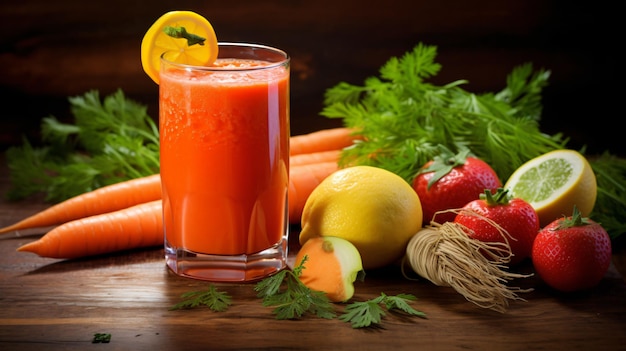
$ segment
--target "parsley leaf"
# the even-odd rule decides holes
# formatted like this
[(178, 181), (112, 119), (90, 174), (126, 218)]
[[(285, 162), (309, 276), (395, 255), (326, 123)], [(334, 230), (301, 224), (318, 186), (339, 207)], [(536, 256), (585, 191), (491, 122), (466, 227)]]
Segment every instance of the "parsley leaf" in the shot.
[(336, 317), (333, 304), (323, 292), (313, 290), (304, 285), (299, 278), (305, 263), (308, 258), (306, 255), (299, 264), (292, 270), (283, 270), (272, 276), (261, 281), (255, 286), (255, 290), (263, 300), (263, 305), (267, 307), (276, 307), (273, 311), (277, 319), (294, 319), (299, 318), (306, 313), (310, 313), (322, 318), (331, 319)]
[[(337, 317), (333, 304), (323, 292), (311, 290), (302, 283), (299, 278), (308, 258), (306, 255), (302, 260), (292, 271), (284, 270), (259, 282), (255, 287), (259, 297), (263, 298), (263, 306), (275, 306), (274, 312), (277, 319), (293, 319), (301, 317), (306, 313), (310, 313), (322, 318), (331, 319)], [(417, 300), (414, 296), (409, 294), (400, 294), (392, 297), (382, 293), (379, 297), (363, 302), (354, 302), (346, 306), (343, 313), (338, 318), (342, 321), (351, 323), (353, 328), (362, 328), (380, 324), (386, 313), (383, 306), (389, 311), (398, 310), (409, 315), (425, 318), (426, 315), (410, 306), (407, 301)]]
[(380, 324), (383, 316), (386, 314), (380, 304), (380, 297), (375, 299), (362, 302), (355, 302), (348, 305), (345, 309), (344, 314), (339, 316), (340, 321), (350, 322), (353, 328), (359, 328), (368, 327), (374, 324)]
[(95, 333), (92, 340), (92, 343), (110, 343), (112, 335), (109, 333)]
[(185, 300), (174, 305), (170, 310), (174, 310), (195, 308), (203, 305), (208, 307), (212, 310), (218, 312), (225, 311), (232, 304), (230, 296), (225, 292), (218, 291), (214, 285), (210, 285), (206, 291), (198, 291), (186, 292), (180, 296)]
[[(300, 318), (308, 313), (321, 318), (330, 319), (336, 319), (335, 304), (330, 301), (324, 292), (312, 290), (302, 283), (299, 277), (308, 258), (306, 255), (298, 265), (292, 270), (286, 269), (262, 280), (255, 285), (254, 289), (259, 297), (263, 299), (263, 307), (274, 307), (273, 313), (281, 320)], [(382, 293), (379, 297), (363, 302), (355, 302), (346, 306), (344, 312), (339, 318), (342, 321), (351, 323), (353, 328), (362, 328), (380, 324), (386, 313), (384, 307), (387, 311), (398, 310), (409, 315), (425, 318), (426, 315), (410, 306), (407, 301), (413, 301), (417, 299), (411, 294), (400, 294), (392, 297)], [(186, 309), (198, 307), (204, 305), (215, 311), (225, 311), (231, 304), (231, 297), (225, 293), (220, 292), (211, 284), (206, 291), (196, 291), (184, 293), (182, 296), (185, 300), (173, 306), (170, 310)]]
[(393, 310), (398, 309), (407, 314), (425, 318), (426, 317), (425, 313), (416, 310), (409, 305), (407, 301), (415, 301), (416, 297), (412, 295), (408, 294), (399, 294), (395, 296), (388, 296), (383, 294), (384, 298), (383, 301), (385, 305), (388, 310)]
[(425, 313), (416, 310), (406, 302), (416, 300), (415, 296), (408, 294), (400, 294), (395, 296), (391, 296), (381, 293), (381, 295), (373, 299), (362, 302), (355, 302), (346, 306), (344, 313), (338, 317), (340, 320), (351, 323), (353, 328), (358, 328), (369, 327), (375, 325), (379, 325), (386, 314), (382, 306), (383, 304), (388, 311), (399, 310), (409, 315), (426, 318)]

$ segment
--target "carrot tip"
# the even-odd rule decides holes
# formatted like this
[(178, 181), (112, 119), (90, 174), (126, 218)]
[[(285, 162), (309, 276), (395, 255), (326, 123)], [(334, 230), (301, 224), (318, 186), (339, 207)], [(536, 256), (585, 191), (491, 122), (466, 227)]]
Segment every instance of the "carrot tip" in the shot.
[(40, 243), (38, 240), (23, 245), (17, 248), (16, 251), (19, 252), (30, 252), (38, 254), (38, 252), (40, 247)]
[(11, 225), (6, 227), (0, 228), (0, 235), (9, 233), (19, 228), (15, 225)]

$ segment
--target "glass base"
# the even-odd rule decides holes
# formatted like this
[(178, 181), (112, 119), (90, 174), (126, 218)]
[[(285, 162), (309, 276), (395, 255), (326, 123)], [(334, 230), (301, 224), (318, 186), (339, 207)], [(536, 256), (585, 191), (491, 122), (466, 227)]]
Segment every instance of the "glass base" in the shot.
[(166, 240), (165, 245), (165, 257), (167, 266), (177, 275), (201, 280), (217, 282), (250, 282), (260, 280), (274, 274), (287, 267), (287, 259), (288, 249), (287, 240), (283, 239), (278, 244), (263, 251), (254, 254), (230, 255), (214, 255), (197, 253), (170, 246)]

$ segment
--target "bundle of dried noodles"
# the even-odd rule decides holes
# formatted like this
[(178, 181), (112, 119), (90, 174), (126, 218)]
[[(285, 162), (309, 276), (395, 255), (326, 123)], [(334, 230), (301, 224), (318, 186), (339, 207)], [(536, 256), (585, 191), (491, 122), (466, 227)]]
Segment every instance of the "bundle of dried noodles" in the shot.
[[(425, 227), (413, 236), (408, 244), (404, 260), (418, 275), (429, 280), (436, 285), (452, 287), (469, 301), (481, 307), (504, 313), (508, 309), (508, 300), (523, 300), (516, 293), (533, 291), (530, 289), (524, 289), (506, 286), (508, 282), (516, 278), (522, 278), (530, 276), (506, 271), (511, 255), (507, 239), (504, 243), (495, 242), (487, 243), (471, 238), (467, 233), (468, 229), (459, 223), (447, 222), (440, 224), (432, 221), (429, 226)], [(508, 233), (494, 222), (484, 218), (499, 229), (506, 240)]]

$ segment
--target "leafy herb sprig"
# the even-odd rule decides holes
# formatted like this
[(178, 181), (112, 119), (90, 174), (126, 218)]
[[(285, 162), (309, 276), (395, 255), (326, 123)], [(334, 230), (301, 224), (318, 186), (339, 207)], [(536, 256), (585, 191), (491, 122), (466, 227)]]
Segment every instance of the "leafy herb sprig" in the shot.
[(93, 336), (92, 343), (110, 343), (112, 335), (109, 333), (95, 333)]
[[(373, 299), (361, 302), (355, 302), (345, 305), (332, 303), (323, 292), (312, 290), (302, 283), (299, 277), (309, 257), (305, 256), (302, 260), (293, 270), (285, 269), (257, 283), (254, 288), (258, 297), (262, 298), (263, 306), (274, 307), (273, 312), (278, 320), (298, 319), (308, 314), (327, 319), (337, 318), (336, 308), (344, 307), (344, 311), (338, 317), (341, 321), (350, 323), (353, 328), (361, 328), (379, 326), (386, 314), (385, 310), (397, 312), (412, 316), (426, 318), (426, 314), (417, 310), (410, 306), (409, 302), (417, 300), (414, 295), (402, 294), (390, 296), (383, 293), (379, 296)], [(170, 310), (177, 310), (208, 306), (211, 310), (219, 312), (224, 311), (232, 304), (232, 298), (227, 293), (220, 291), (214, 286), (210, 285), (207, 290), (187, 292), (181, 296), (184, 300), (174, 305)]]
[(170, 310), (190, 309), (202, 306), (206, 306), (212, 310), (218, 312), (222, 312), (228, 309), (228, 308), (232, 303), (232, 297), (225, 292), (219, 290), (213, 285), (209, 285), (206, 291), (195, 291), (187, 292), (181, 295), (184, 300), (171, 307)]
[(362, 141), (343, 151), (342, 163), (368, 164), (387, 169), (411, 181), (421, 166), (438, 154), (441, 144), (456, 153), (460, 147), (467, 147), (471, 152), (490, 164), (499, 176), (505, 179), (525, 161), (557, 148), (562, 148), (566, 141), (559, 134), (550, 136), (540, 132), (538, 122), (541, 111), (540, 92), (547, 83), (550, 72), (543, 69), (534, 74), (531, 63), (516, 68), (508, 78), (506, 88), (498, 93), (473, 94), (460, 87), (468, 81), (460, 80), (438, 87), (425, 81), (440, 72), (441, 65), (435, 62), (437, 48), (420, 44), (400, 58), (392, 58), (380, 68), (380, 77), (367, 78), (362, 87), (343, 82), (327, 90), (325, 94), (325, 106), (321, 114), (330, 118), (342, 118), (346, 126), (354, 128), (364, 137)]
[[(323, 318), (331, 319), (336, 317), (335, 306), (322, 292), (311, 290), (302, 283), (299, 278), (308, 258), (307, 255), (292, 271), (284, 270), (273, 276), (265, 279), (256, 285), (255, 290), (259, 292), (258, 296), (263, 298), (263, 305), (276, 307), (274, 311), (278, 319), (292, 319), (300, 317), (307, 312), (311, 313)], [(385, 306), (387, 310), (399, 310), (409, 315), (421, 317), (426, 317), (424, 313), (416, 310), (406, 302), (417, 300), (412, 294), (401, 294), (393, 297), (382, 293), (379, 297), (363, 302), (354, 302), (345, 306), (345, 311), (338, 317), (342, 321), (350, 323), (353, 328), (360, 328), (369, 327), (380, 324), (385, 313), (381, 305)], [(285, 290), (280, 288), (285, 285)]]
[(589, 160), (591, 166), (595, 174), (597, 183), (597, 196), (596, 203), (592, 212), (589, 217), (600, 223), (610, 236), (613, 241), (626, 232), (626, 159), (618, 157), (607, 152)]
[(292, 270), (285, 269), (274, 275), (259, 282), (255, 287), (259, 297), (263, 299), (263, 305), (275, 307), (274, 311), (277, 319), (291, 319), (298, 318), (306, 313), (310, 313), (322, 318), (331, 319), (336, 317), (333, 304), (323, 292), (313, 290), (304, 285), (299, 278), (304, 267), (304, 264), (308, 258), (306, 255), (301, 262)]
[(83, 95), (69, 98), (70, 108), (74, 118), (73, 122), (63, 123), (53, 116), (43, 118), (41, 126), (41, 145), (31, 144), (27, 139), (23, 139), (23, 145), (9, 148), (6, 153), (10, 173), (11, 187), (7, 195), (11, 199), (15, 200), (24, 198), (36, 193), (46, 193), (46, 201), (57, 202), (106, 185), (159, 172), (159, 135), (157, 126), (147, 113), (147, 107), (126, 98), (122, 91), (119, 90), (101, 100), (98, 91), (89, 91)]
[(426, 314), (411, 307), (407, 301), (412, 301), (417, 300), (415, 296), (408, 294), (400, 294), (392, 297), (382, 293), (379, 297), (363, 302), (354, 302), (346, 306), (345, 313), (338, 318), (345, 322), (351, 323), (353, 328), (358, 328), (369, 327), (373, 325), (379, 325), (382, 319), (386, 314), (383, 305), (389, 311), (398, 310), (412, 316), (417, 316), (422, 318), (426, 318)]

